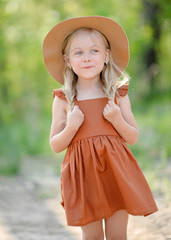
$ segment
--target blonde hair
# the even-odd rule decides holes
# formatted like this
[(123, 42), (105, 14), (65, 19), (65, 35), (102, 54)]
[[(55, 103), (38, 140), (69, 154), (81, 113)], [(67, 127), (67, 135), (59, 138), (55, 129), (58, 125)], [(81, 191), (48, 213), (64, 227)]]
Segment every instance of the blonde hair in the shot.
[[(109, 60), (107, 64), (105, 64), (103, 69), (100, 75), (101, 85), (102, 83), (102, 88), (108, 98), (113, 100), (116, 92), (116, 89), (122, 86), (123, 85), (128, 84), (129, 80), (129, 76), (126, 72), (121, 70), (114, 62), (112, 58), (111, 51), (109, 53)], [(65, 60), (64, 73), (64, 86), (63, 91), (71, 109), (73, 108), (75, 99), (77, 94), (76, 90), (77, 76), (73, 71), (74, 70), (70, 69)], [(87, 31), (91, 33), (95, 33), (102, 38), (103, 41), (106, 49), (110, 49), (110, 45), (106, 37), (101, 33), (94, 29), (88, 28), (79, 28), (68, 35), (64, 41), (62, 49), (62, 54), (66, 56), (68, 55), (70, 46), (72, 42), (72, 41), (77, 34), (84, 31)]]

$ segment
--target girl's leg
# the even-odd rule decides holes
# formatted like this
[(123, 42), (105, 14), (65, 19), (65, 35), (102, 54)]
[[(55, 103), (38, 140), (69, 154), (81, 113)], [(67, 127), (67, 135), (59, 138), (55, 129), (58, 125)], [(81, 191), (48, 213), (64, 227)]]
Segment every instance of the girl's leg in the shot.
[(116, 211), (111, 217), (105, 219), (105, 229), (106, 239), (109, 240), (126, 240), (127, 238), (127, 228), (128, 218), (128, 214), (126, 210), (118, 210), (120, 211)]
[(81, 227), (82, 231), (82, 236), (83, 238), (81, 239), (86, 240), (104, 240), (104, 235), (103, 231), (102, 220), (98, 221), (97, 221)]

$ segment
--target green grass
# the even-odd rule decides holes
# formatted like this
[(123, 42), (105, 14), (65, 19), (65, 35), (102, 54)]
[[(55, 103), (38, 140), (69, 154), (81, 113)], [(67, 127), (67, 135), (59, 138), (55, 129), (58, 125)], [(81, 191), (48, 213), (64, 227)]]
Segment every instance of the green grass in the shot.
[(139, 140), (135, 145), (130, 147), (137, 159), (143, 169), (148, 169), (161, 168), (165, 166), (168, 162), (171, 155), (171, 126), (170, 122), (171, 116), (171, 102), (169, 98), (165, 99), (160, 98), (154, 101), (154, 99), (147, 98), (144, 102), (138, 103), (132, 107), (135, 118), (139, 127)]
[(47, 154), (47, 153), (51, 154), (49, 143), (49, 137), (50, 119), (42, 118), (43, 119), (31, 122), (23, 121), (14, 121), (11, 123), (4, 126), (0, 126), (0, 175), (16, 175), (19, 173), (20, 165), (22, 158), (26, 155), (35, 155), (44, 153)]
[[(139, 141), (134, 145), (129, 145), (141, 168), (147, 172), (150, 171), (157, 171), (167, 166), (169, 159), (171, 156), (171, 129), (170, 125), (171, 113), (171, 103), (170, 94), (162, 96), (152, 96), (151, 98), (147, 98), (143, 101), (139, 101), (132, 105), (132, 109), (139, 128)], [(14, 175), (19, 173), (20, 164), (24, 155), (28, 155), (32, 156), (40, 154), (45, 154), (50, 156), (54, 155), (51, 150), (49, 144), (49, 135), (51, 120), (46, 117), (42, 117), (41, 120), (34, 121), (33, 123), (25, 121), (19, 122), (14, 122), (10, 125), (1, 127), (0, 130), (1, 133), (0, 138), (0, 175)], [(60, 166), (65, 152), (55, 155), (57, 159), (57, 164), (56, 173), (60, 175)]]

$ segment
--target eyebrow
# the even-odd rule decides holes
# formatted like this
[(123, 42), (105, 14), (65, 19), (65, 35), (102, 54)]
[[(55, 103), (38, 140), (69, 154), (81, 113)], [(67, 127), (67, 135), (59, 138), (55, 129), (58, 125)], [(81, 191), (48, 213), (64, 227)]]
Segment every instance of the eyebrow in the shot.
[[(78, 48), (74, 48), (71, 52), (72, 52), (78, 49), (84, 49), (80, 47), (76, 47)], [(95, 47), (100, 48), (102, 48), (96, 45), (94, 45), (89, 48), (91, 48)]]
[(83, 49), (81, 48), (75, 48), (70, 52), (72, 52), (78, 49)]

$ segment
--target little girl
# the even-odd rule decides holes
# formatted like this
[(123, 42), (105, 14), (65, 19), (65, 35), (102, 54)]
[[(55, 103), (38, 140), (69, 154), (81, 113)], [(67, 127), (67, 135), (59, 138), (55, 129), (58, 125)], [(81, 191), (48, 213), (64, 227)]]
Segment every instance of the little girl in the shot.
[(127, 228), (128, 214), (146, 216), (153, 213), (157, 210), (152, 194), (141, 170), (136, 160), (126, 144), (135, 144), (138, 139), (138, 128), (132, 112), (128, 95), (128, 75), (124, 72), (129, 60), (129, 49), (127, 37), (124, 31), (120, 25), (111, 19), (99, 16), (94, 16), (69, 19), (58, 24), (48, 33), (44, 41), (43, 48), (44, 61), (47, 69), (54, 79), (64, 85), (63, 89), (54, 89), (54, 96), (52, 122), (50, 137), (50, 144), (53, 151), (58, 153), (67, 148), (66, 154), (61, 166), (61, 184), (62, 204), (65, 210), (68, 225), (73, 226), (81, 226), (83, 238), (85, 240), (100, 240), (104, 239), (104, 234), (102, 222), (104, 218), (105, 224), (105, 234), (107, 240), (116, 239), (127, 240)]

